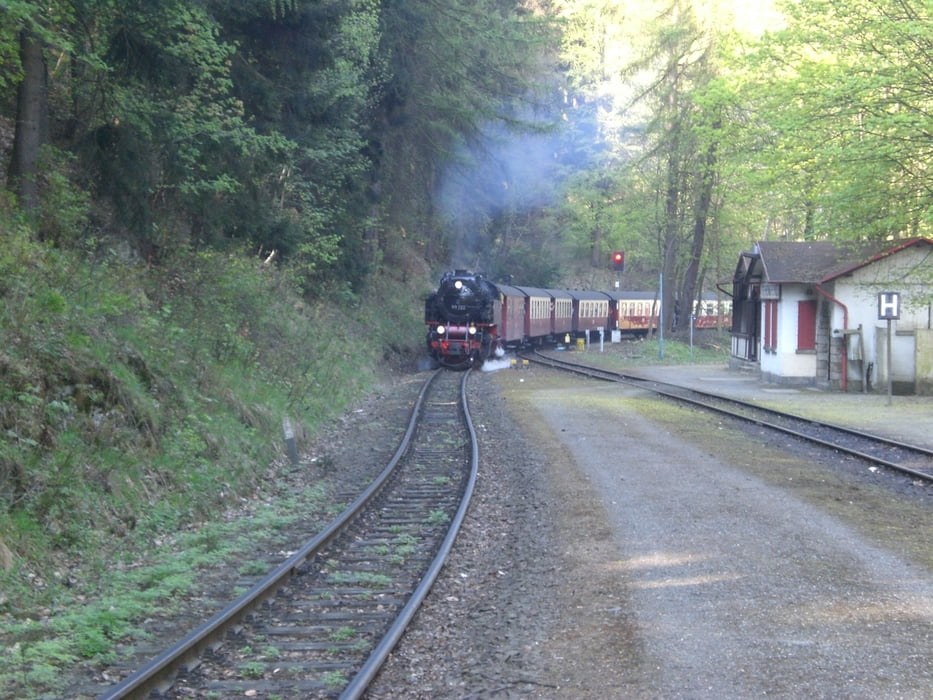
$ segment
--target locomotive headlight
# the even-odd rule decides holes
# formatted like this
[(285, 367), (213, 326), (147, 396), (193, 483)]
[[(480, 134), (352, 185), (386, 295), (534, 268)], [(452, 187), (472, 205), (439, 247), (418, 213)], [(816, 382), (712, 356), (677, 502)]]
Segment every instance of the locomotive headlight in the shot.
[(468, 331), (470, 335), (474, 335), (478, 332), (476, 326), (470, 325)]
[(463, 286), (463, 282), (460, 280), (456, 280), (454, 283), (454, 287), (458, 290), (460, 290)]
[(439, 324), (436, 328), (436, 332), (439, 336), (444, 334), (446, 330), (444, 326)]

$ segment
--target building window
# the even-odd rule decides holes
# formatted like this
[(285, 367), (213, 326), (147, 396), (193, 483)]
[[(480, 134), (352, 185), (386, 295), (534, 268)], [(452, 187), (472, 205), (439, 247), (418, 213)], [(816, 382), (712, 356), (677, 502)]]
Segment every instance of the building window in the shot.
[(766, 300), (762, 302), (764, 313), (764, 329), (763, 348), (767, 351), (775, 351), (777, 346), (777, 320), (778, 302), (775, 300)]
[(817, 302), (814, 300), (798, 301), (797, 351), (812, 351), (816, 349), (816, 316)]

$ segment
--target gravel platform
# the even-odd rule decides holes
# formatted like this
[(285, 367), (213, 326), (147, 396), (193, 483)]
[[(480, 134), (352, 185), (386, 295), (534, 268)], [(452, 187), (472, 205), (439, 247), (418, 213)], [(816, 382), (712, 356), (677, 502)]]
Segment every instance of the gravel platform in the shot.
[[(728, 396), (827, 422), (848, 426), (933, 449), (933, 397), (910, 395), (887, 396), (884, 392), (845, 392), (821, 390), (810, 387), (798, 387), (760, 382), (756, 373), (729, 369), (723, 365), (695, 365), (646, 366), (631, 370), (632, 374), (655, 380), (681, 384), (701, 391)], [(610, 361), (608, 369), (624, 370), (624, 360)], [(606, 357), (598, 365), (607, 367)], [(591, 359), (594, 353), (587, 353), (584, 357)]]
[(650, 399), (636, 390), (566, 378), (535, 368), (474, 375), (472, 412), (481, 426), (481, 476), (469, 517), (437, 585), (367, 696), (373, 698), (933, 698), (933, 498), (927, 488), (873, 472), (862, 465), (794, 442)]

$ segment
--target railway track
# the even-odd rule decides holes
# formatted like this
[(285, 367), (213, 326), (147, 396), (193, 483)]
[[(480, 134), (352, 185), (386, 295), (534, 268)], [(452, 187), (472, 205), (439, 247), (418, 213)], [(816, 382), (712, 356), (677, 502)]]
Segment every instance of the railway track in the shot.
[(933, 450), (831, 423), (827, 423), (761, 406), (753, 403), (642, 377), (637, 375), (612, 371), (536, 353), (525, 358), (545, 365), (597, 379), (619, 382), (645, 389), (662, 396), (776, 430), (835, 450), (928, 483), (933, 483)]
[(433, 373), (420, 392), (405, 436), (391, 461), (372, 484), (326, 528), (216, 615), (122, 681), (99, 696), (100, 700), (150, 696), (155, 690), (159, 697), (354, 698), (361, 696), (403, 633), (443, 565), (464, 516), (475, 482), (478, 462), (477, 443), (465, 394), (469, 373), (439, 372)]

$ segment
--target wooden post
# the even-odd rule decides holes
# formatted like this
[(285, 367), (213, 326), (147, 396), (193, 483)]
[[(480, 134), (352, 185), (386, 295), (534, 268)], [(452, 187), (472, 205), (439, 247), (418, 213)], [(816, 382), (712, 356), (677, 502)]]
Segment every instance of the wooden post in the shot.
[(290, 460), (293, 465), (298, 465), (298, 457), (296, 443), (293, 428), (289, 418), (285, 416), (282, 421), (284, 436)]
[(893, 386), (892, 369), (892, 321), (889, 317), (887, 320), (887, 371), (887, 405), (892, 405)]

